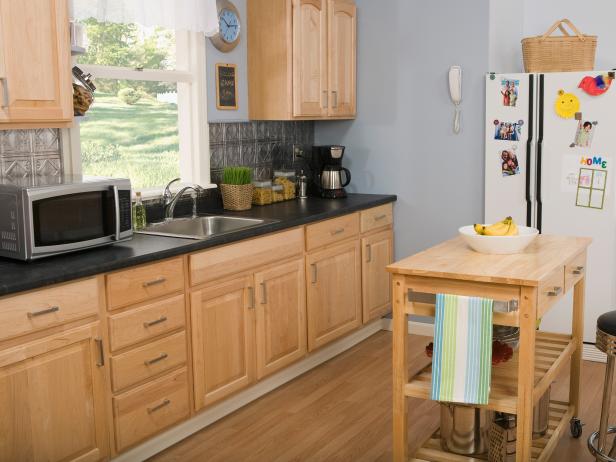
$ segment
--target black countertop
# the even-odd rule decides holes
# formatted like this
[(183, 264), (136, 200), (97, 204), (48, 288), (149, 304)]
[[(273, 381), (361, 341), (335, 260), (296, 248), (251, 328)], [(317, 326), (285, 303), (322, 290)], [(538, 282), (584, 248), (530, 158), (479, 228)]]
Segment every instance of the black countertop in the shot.
[(131, 241), (30, 262), (21, 262), (0, 257), (0, 296), (38, 288), (49, 285), (98, 274), (209, 248), (317, 221), (342, 215), (396, 201), (395, 195), (349, 194), (348, 198), (335, 200), (312, 198), (285, 202), (261, 207), (257, 206), (246, 212), (223, 212), (227, 215), (281, 220), (280, 221), (238, 231), (204, 240), (195, 240), (135, 234)]

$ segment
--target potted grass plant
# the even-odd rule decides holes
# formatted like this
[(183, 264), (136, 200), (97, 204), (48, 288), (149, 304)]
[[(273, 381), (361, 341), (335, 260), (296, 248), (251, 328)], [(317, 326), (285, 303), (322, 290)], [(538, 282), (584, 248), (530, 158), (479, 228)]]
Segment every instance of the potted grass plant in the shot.
[(223, 180), (220, 186), (222, 195), (224, 208), (228, 210), (238, 211), (251, 209), (252, 203), (253, 186), (252, 181), (252, 169), (248, 167), (228, 167), (223, 170)]

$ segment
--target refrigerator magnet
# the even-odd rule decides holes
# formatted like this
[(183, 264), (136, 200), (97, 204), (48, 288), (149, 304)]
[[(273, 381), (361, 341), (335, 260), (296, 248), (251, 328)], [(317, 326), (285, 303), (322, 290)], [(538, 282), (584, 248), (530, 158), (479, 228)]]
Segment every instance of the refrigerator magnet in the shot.
[(520, 173), (520, 169), (518, 159), (516, 153), (516, 146), (512, 146), (511, 148), (503, 150), (499, 152), (499, 160), (501, 164), (501, 172), (503, 177), (507, 177), (516, 175)]
[(494, 136), (494, 140), (511, 141), (519, 141), (521, 138), (523, 121), (521, 120), (514, 122), (509, 122), (494, 120), (495, 131)]
[(607, 171), (583, 168), (580, 168), (578, 180), (578, 184), (576, 196), (576, 206), (601, 210), (604, 208), (605, 193), (607, 182)]
[(598, 122), (585, 120), (578, 118), (576, 113), (576, 119), (578, 120), (578, 124), (575, 135), (573, 143), (571, 143), (570, 147), (575, 147), (590, 148), (592, 144), (592, 140), (594, 136)]
[(562, 89), (558, 91), (558, 96), (554, 104), (555, 111), (559, 117), (563, 118), (568, 119), (574, 118), (575, 114), (580, 111), (580, 104), (579, 100), (575, 94), (571, 93), (567, 93)]
[(501, 79), (501, 85), (500, 92), (503, 106), (508, 107), (515, 107), (517, 103), (519, 88), (519, 80), (512, 79), (506, 78)]
[(586, 93), (591, 96), (598, 96), (603, 94), (608, 91), (614, 78), (614, 72), (610, 72), (608, 73), (599, 75), (594, 77), (590, 76), (584, 77), (579, 84), (578, 87)]

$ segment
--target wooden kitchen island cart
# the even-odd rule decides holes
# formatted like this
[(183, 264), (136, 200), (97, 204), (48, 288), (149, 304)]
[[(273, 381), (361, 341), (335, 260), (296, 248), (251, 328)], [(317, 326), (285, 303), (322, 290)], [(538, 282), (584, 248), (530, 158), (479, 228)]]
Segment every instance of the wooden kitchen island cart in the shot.
[[(407, 397), (430, 399), (431, 365), (410, 376), (407, 354), (408, 330), (407, 315), (434, 316), (435, 308), (431, 299), (438, 293), (483, 297), (495, 300), (493, 324), (520, 327), (519, 348), (510, 361), (492, 367), (491, 389), (488, 404), (482, 407), (495, 411), (517, 414), (516, 461), (548, 461), (560, 437), (571, 429), (578, 437), (582, 430), (575, 418), (578, 414), (581, 358), (582, 348), (586, 251), (592, 239), (546, 235), (540, 235), (523, 253), (511, 255), (485, 255), (471, 250), (460, 236), (388, 266), (393, 276), (393, 447), (394, 462), (408, 461)], [(570, 362), (569, 402), (552, 401), (550, 405), (549, 428), (546, 436), (532, 440), (533, 408), (559, 373)], [(573, 312), (571, 334), (558, 334), (536, 330), (536, 324), (569, 290), (573, 290)], [(479, 461), (483, 456), (461, 456), (441, 450), (437, 432), (422, 445), (410, 460), (417, 461)]]

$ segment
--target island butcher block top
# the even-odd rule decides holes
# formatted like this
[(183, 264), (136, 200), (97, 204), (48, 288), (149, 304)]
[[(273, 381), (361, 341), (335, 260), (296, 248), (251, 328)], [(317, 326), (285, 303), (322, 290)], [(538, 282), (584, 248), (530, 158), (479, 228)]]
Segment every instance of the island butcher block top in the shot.
[(478, 253), (467, 246), (461, 237), (455, 238), (387, 266), (390, 272), (399, 274), (473, 281), (528, 286), (538, 286), (540, 281), (545, 279), (555, 267), (567, 264), (571, 259), (585, 250), (591, 244), (592, 238), (549, 235), (539, 235), (522, 253), (507, 255), (491, 255)]

